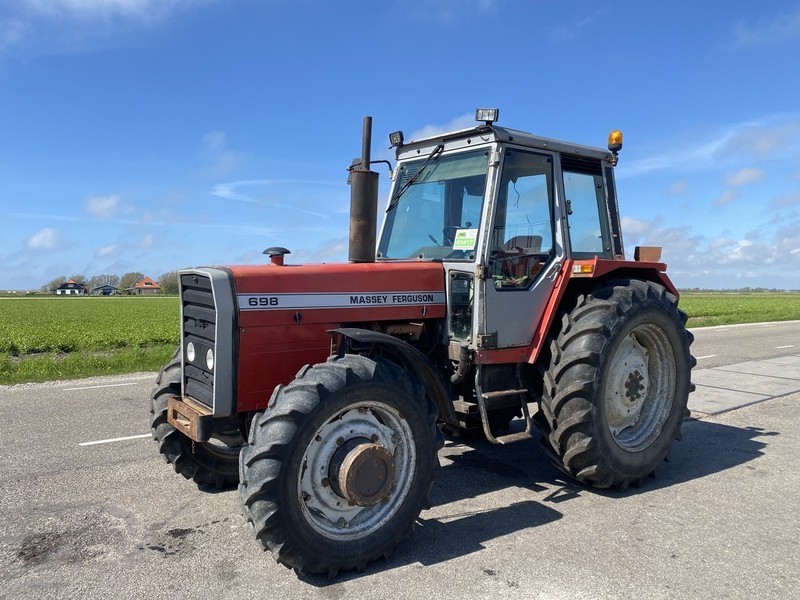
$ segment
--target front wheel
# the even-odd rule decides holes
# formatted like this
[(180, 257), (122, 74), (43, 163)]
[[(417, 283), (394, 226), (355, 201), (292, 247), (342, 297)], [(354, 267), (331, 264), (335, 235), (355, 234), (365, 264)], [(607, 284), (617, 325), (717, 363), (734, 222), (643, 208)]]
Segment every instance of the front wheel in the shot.
[(367, 562), (388, 554), (409, 530), (427, 501), (437, 459), (436, 412), (421, 388), (397, 365), (381, 359), (375, 360), (355, 355), (331, 358), (326, 363), (304, 368), (290, 385), (277, 389), (266, 411), (254, 418), (248, 444), (240, 458), (240, 497), (244, 514), (253, 526), (256, 539), (284, 565), (306, 572), (326, 572), (332, 575), (343, 569), (363, 569)]
[(543, 418), (536, 420), (545, 435), (543, 440), (560, 462), (559, 466), (580, 481), (600, 488), (615, 487), (623, 489), (651, 474), (667, 456), (686, 416), (688, 395), (692, 389), (690, 374), (694, 361), (689, 349), (693, 336), (685, 329), (686, 315), (677, 309), (677, 299), (659, 284), (636, 280), (615, 281), (579, 299), (575, 309), (563, 318), (560, 332), (550, 345), (551, 364), (545, 373), (541, 405)]
[(245, 441), (238, 429), (225, 432), (215, 432), (211, 440), (204, 442), (195, 442), (176, 429), (168, 421), (167, 406), (170, 396), (181, 396), (181, 353), (176, 352), (169, 363), (161, 369), (150, 399), (150, 416), (152, 436), (167, 463), (171, 464), (176, 472), (198, 484), (204, 484), (219, 488), (230, 488), (238, 483), (238, 472), (239, 452)]

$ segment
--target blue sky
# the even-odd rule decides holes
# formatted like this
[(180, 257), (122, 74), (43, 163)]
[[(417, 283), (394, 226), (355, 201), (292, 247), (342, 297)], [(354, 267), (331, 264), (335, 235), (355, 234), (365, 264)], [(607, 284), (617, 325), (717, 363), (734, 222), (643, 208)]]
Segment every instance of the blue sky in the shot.
[[(0, 289), (36, 289), (59, 275), (141, 272), (156, 278), (168, 270), (199, 265), (264, 262), (263, 249), (280, 244), (290, 249), (289, 263), (345, 260), (349, 201), (346, 168), (360, 152), (362, 116), (374, 116), (374, 158), (389, 158), (387, 133), (402, 128), (408, 139), (424, 131), (471, 125), (476, 106), (500, 107), (500, 124), (551, 137), (604, 147), (609, 129), (621, 128), (626, 136), (617, 175), (627, 252), (637, 244), (660, 245), (679, 288), (800, 287), (800, 1), (549, 2), (534, 0), (385, 0), (381, 2), (334, 2), (312, 0), (2, 0), (0, 10)], [(382, 203), (389, 188), (382, 170)]]

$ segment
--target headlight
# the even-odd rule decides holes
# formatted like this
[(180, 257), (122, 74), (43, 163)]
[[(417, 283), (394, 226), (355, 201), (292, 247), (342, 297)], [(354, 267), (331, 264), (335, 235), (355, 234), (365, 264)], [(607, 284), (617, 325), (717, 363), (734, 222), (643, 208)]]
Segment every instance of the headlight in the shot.
[(186, 347), (186, 358), (187, 358), (189, 362), (193, 362), (195, 360), (196, 354), (194, 344), (191, 342), (189, 342)]
[(206, 355), (206, 365), (209, 370), (213, 370), (214, 362), (214, 354), (213, 349), (208, 349)]

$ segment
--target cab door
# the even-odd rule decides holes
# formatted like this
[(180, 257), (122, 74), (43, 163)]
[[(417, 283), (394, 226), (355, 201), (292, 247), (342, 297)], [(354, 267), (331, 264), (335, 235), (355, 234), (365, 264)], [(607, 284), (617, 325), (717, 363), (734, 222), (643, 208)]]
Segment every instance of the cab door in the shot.
[(503, 151), (501, 166), (484, 249), (482, 277), (478, 286), (478, 331), (476, 346), (481, 349), (516, 347), (530, 345), (536, 324), (541, 318), (554, 287), (564, 256), (560, 219), (556, 218), (557, 212), (556, 199), (555, 154), (506, 147)]

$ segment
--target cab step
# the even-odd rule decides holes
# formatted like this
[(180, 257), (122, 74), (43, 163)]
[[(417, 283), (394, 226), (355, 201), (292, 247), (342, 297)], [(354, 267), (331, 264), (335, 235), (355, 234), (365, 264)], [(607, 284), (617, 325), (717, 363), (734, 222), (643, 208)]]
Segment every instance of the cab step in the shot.
[[(526, 440), (532, 438), (532, 421), (528, 407), (527, 399), (529, 394), (528, 390), (523, 388), (500, 390), (496, 390), (485, 392), (481, 389), (481, 366), (478, 364), (475, 380), (476, 397), (485, 437), (492, 443), (503, 445)], [(525, 431), (496, 436), (492, 433), (490, 425), (488, 405), (501, 398), (512, 398), (517, 395), (526, 425)]]

